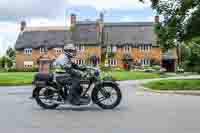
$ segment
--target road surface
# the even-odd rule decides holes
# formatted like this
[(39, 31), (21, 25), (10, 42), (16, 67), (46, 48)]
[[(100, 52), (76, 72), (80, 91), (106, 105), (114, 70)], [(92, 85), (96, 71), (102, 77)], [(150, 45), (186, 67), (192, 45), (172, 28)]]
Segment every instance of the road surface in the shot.
[(61, 106), (55, 110), (44, 110), (37, 106), (36, 102), (29, 99), (31, 92), (31, 86), (17, 87), (0, 87), (0, 103), (1, 107), (0, 112), (0, 131), (3, 133), (40, 133), (38, 132), (49, 133), (199, 133), (200, 131), (200, 97), (194, 96), (173, 95), (149, 93), (140, 91), (138, 81), (125, 81), (120, 83), (123, 95), (123, 99), (119, 107), (113, 110), (103, 110), (93, 105), (81, 107)]

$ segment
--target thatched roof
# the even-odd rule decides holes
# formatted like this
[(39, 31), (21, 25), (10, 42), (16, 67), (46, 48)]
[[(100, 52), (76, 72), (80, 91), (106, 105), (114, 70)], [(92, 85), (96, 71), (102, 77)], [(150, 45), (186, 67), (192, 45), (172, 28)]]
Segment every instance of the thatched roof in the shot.
[[(20, 33), (16, 42), (15, 47), (16, 49), (31, 48), (38, 48), (42, 46), (47, 46), (47, 48), (60, 47), (62, 47), (68, 43), (83, 44), (95, 44), (95, 45), (99, 43), (98, 39), (97, 26), (96, 22), (92, 21), (93, 22), (87, 21), (85, 22), (77, 22), (76, 26), (75, 27), (72, 31), (68, 30), (66, 26), (60, 27), (26, 27), (24, 31)], [(148, 22), (134, 22), (130, 23), (104, 23), (103, 36), (103, 41), (105, 45), (118, 45), (129, 44), (133, 45), (146, 44), (156, 44), (156, 38), (153, 27), (154, 23)]]

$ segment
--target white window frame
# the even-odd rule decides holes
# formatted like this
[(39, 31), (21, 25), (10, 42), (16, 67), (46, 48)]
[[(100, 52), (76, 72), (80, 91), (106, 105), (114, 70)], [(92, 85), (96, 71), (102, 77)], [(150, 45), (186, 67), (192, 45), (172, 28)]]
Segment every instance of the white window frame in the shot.
[(131, 47), (129, 46), (131, 45), (125, 45), (124, 48), (124, 52), (126, 53), (130, 52)]
[(75, 63), (79, 65), (81, 65), (85, 64), (85, 60), (81, 59), (75, 59)]
[(32, 68), (33, 66), (33, 61), (24, 61), (24, 68)]
[(109, 66), (115, 67), (116, 65), (117, 67), (117, 59), (109, 59), (108, 62)]
[(112, 46), (112, 52), (117, 52), (117, 46)]
[(151, 51), (152, 47), (151, 43), (150, 45), (146, 45), (144, 44), (139, 46), (140, 51), (144, 52), (149, 51)]
[(76, 46), (75, 44), (75, 49), (78, 51), (85, 51), (85, 45), (83, 44), (77, 44)]
[(106, 50), (108, 53), (110, 52), (113, 52), (112, 46), (108, 46), (107, 45)]
[(24, 50), (24, 54), (27, 55), (32, 55), (32, 48), (25, 48)]
[(54, 49), (57, 55), (58, 54), (63, 53), (63, 48), (54, 48)]
[(44, 47), (40, 47), (40, 52), (41, 54), (48, 53), (48, 48)]
[(140, 62), (142, 66), (150, 66), (150, 59), (141, 59)]

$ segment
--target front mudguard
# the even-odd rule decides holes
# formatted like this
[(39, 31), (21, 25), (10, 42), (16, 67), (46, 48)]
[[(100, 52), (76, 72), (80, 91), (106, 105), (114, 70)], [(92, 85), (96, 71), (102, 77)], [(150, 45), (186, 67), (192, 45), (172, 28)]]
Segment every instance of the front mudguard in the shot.
[(106, 85), (107, 87), (107, 85), (112, 86), (119, 87), (119, 84), (115, 81), (98, 81), (95, 85), (94, 89), (92, 90), (91, 97), (93, 102), (96, 103), (96, 100), (95, 95), (96, 91), (100, 91), (98, 90), (100, 89), (104, 86)]
[(100, 81), (96, 83), (94, 89), (97, 88), (95, 89), (102, 87), (100, 86), (109, 85), (119, 86), (119, 84), (115, 81), (108, 80), (106, 81)]

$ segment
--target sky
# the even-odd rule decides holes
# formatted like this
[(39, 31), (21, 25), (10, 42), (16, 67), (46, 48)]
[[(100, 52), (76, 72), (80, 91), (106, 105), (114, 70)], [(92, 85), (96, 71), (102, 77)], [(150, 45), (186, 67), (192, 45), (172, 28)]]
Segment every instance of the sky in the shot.
[(144, 21), (153, 21), (155, 13), (152, 11), (151, 6), (150, 0), (145, 0), (145, 3), (140, 3), (139, 0), (0, 0), (0, 57), (4, 54), (6, 49), (9, 47), (14, 47), (14, 45), (19, 33), (20, 23), (22, 20), (26, 20), (27, 26), (63, 26), (69, 25), (69, 17), (71, 13), (75, 13), (77, 16), (77, 20), (95, 20), (99, 17), (99, 13), (103, 11), (105, 21), (110, 22), (121, 22)]

